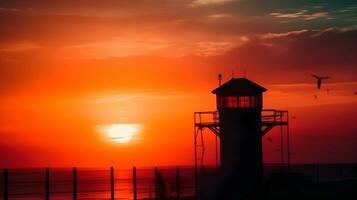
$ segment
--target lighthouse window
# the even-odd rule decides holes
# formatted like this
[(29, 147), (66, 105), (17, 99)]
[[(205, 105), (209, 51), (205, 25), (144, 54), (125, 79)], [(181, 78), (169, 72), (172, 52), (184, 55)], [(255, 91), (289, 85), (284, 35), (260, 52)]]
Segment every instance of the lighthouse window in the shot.
[(250, 107), (261, 107), (262, 103), (261, 105), (261, 96), (250, 96)]
[(225, 102), (225, 107), (228, 108), (237, 108), (238, 106), (238, 104), (237, 97), (231, 96), (230, 97), (226, 97)]
[(239, 97), (239, 107), (242, 108), (246, 108), (250, 107), (250, 105), (249, 96), (243, 96)]
[(258, 96), (217, 96), (217, 107), (218, 109), (227, 108), (261, 108), (262, 106), (262, 96), (260, 95), (256, 95)]

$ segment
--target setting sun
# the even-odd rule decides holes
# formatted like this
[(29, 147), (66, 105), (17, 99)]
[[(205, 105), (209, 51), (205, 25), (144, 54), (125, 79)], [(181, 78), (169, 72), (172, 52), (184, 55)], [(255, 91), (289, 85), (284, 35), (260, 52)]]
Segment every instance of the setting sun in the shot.
[(141, 129), (141, 125), (137, 124), (112, 124), (110, 125), (102, 126), (98, 128), (98, 132), (104, 134), (106, 140), (107, 139), (111, 141), (111, 142), (120, 143), (122, 143), (121, 144), (130, 142), (140, 130)]

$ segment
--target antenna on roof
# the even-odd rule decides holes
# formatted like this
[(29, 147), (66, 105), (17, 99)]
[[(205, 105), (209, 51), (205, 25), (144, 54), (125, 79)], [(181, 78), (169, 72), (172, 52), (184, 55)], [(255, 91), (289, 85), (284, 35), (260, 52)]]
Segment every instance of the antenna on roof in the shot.
[(244, 68), (244, 74), (243, 75), (245, 79), (246, 77), (246, 68)]
[(222, 74), (218, 74), (219, 87), (220, 85), (221, 87), (222, 79)]
[(232, 69), (232, 80), (234, 77), (234, 69)]

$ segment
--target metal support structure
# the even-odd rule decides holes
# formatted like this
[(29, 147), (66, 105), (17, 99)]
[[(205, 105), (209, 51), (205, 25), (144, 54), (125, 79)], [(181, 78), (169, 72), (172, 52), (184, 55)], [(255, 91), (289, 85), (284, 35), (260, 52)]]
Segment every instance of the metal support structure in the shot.
[(152, 199), (152, 186), (150, 181), (149, 186), (149, 199)]
[(177, 192), (176, 196), (178, 200), (181, 199), (180, 192), (180, 169), (178, 165), (176, 168), (176, 192)]
[(289, 151), (291, 151), (290, 147), (291, 149), (290, 142), (291, 138), (290, 137), (290, 133), (289, 118), (289, 113), (287, 113), (287, 127), (286, 125), (287, 129), (287, 152), (288, 150), (287, 154), (288, 158), (287, 157), (288, 167), (288, 173), (292, 172), (291, 171), (291, 152)]
[(77, 200), (77, 169), (75, 166), (73, 169), (73, 200)]
[(4, 180), (3, 187), (4, 185), (3, 191), (4, 189), (3, 194), (3, 198), (4, 200), (8, 200), (8, 170), (6, 167), (3, 172), (3, 182)]
[(276, 126), (274, 125), (268, 125), (264, 127), (263, 126), (262, 135), (263, 136), (264, 136), (271, 130)]
[(281, 160), (281, 164), (282, 170), (283, 172), (285, 168), (284, 165), (284, 140), (283, 131), (283, 127), (284, 126), (280, 125), (280, 146)]
[(137, 200), (137, 182), (136, 171), (136, 167), (133, 167), (133, 196), (134, 200)]
[(50, 170), (51, 169), (47, 168), (45, 170), (45, 199), (48, 200), (50, 199)]
[(155, 199), (158, 200), (159, 195), (159, 191), (158, 178), (158, 168), (156, 167), (154, 167), (154, 180), (155, 194)]
[[(196, 190), (197, 188), (197, 181), (200, 171), (202, 174), (202, 169), (204, 162), (205, 150), (203, 133), (206, 128), (216, 135), (216, 166), (219, 167), (219, 156), (218, 139), (220, 138), (219, 111), (209, 111), (207, 112), (194, 112), (194, 134), (195, 172), (195, 176)], [(270, 130), (277, 126), (280, 126), (281, 135), (281, 162), (282, 166), (287, 164), (289, 173), (290, 169), (290, 139), (291, 141), (289, 130), (289, 118), (288, 111), (282, 110), (268, 109), (264, 109), (261, 116), (262, 120), (262, 128), (261, 135), (262, 137), (269, 133)], [(288, 127), (286, 131), (287, 137), (287, 163), (285, 162), (284, 135), (284, 126)]]
[[(194, 126), (194, 184), (195, 190), (193, 191), (197, 192), (198, 175), (198, 171), (197, 154), (197, 143), (196, 130), (196, 126)], [(156, 172), (155, 174), (155, 193), (156, 191)], [(195, 118), (194, 116), (194, 120), (195, 122)], [(196, 122), (193, 123), (196, 124)], [(197, 195), (196, 193), (195, 195)]]
[[(264, 109), (266, 110), (262, 110), (262, 136), (266, 135), (267, 133), (275, 127), (278, 126), (280, 127), (280, 153), (281, 161), (280, 159), (282, 170), (282, 171), (286, 171), (286, 168), (288, 173), (290, 170), (290, 143), (289, 122), (289, 115), (288, 111), (277, 110), (271, 109)], [(285, 132), (287, 133), (286, 134), (287, 138), (285, 140)], [(286, 130), (284, 133), (284, 127), (286, 127)], [(285, 146), (285, 142), (286, 140), (286, 148)]]
[(110, 167), (110, 184), (111, 196), (111, 200), (114, 200), (115, 198), (114, 187), (115, 189), (114, 185), (115, 187), (114, 182), (115, 179), (114, 174), (114, 167)]
[(199, 139), (200, 142), (196, 145), (201, 148), (201, 156), (198, 157), (198, 159), (200, 166), (203, 166), (204, 157), (205, 153), (205, 149), (204, 140), (203, 133), (203, 129), (199, 129), (196, 131), (198, 131), (197, 133), (199, 136), (198, 135)]
[(195, 112), (194, 115), (194, 134), (195, 168), (195, 180), (196, 190), (197, 188), (197, 183), (198, 175), (202, 173), (202, 167), (204, 163), (205, 150), (204, 137), (204, 129), (208, 129), (215, 134), (216, 138), (216, 149), (215, 153), (216, 161), (216, 165), (218, 168), (219, 164), (219, 157), (218, 140), (220, 132), (219, 125), (219, 119), (218, 112)]
[(216, 167), (217, 169), (219, 167), (218, 158), (218, 137), (216, 134), (215, 139), (215, 153)]

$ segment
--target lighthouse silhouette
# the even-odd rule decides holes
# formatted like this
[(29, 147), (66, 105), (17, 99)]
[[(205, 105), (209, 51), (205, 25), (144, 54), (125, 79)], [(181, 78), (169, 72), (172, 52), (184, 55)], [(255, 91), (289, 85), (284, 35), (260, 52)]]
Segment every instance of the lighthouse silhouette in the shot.
[[(217, 109), (219, 113), (220, 129), (220, 145), (221, 169), (225, 177), (225, 182), (235, 189), (232, 191), (225, 191), (226, 195), (232, 192), (238, 192), (237, 189), (241, 189), (240, 194), (247, 193), (245, 196), (251, 196), (260, 190), (263, 178), (262, 138), (261, 132), (262, 126), (262, 122), (261, 113), (263, 105), (263, 92), (267, 91), (265, 88), (245, 78), (234, 78), (212, 91), (212, 93), (216, 95)], [(230, 194), (231, 198), (235, 194)]]
[[(263, 92), (268, 91), (265, 88), (245, 78), (233, 78), (211, 92), (216, 95), (216, 100), (219, 122), (210, 124), (208, 123), (197, 123), (202, 126), (200, 130), (207, 126), (211, 130), (216, 130), (219, 137), (220, 149), (220, 173), (209, 176), (201, 176), (199, 182), (198, 199), (255, 199), (263, 196), (262, 186), (263, 182), (262, 128)], [(211, 126), (218, 127), (213, 129)]]
[[(267, 196), (264, 185), (263, 178), (263, 164), (262, 137), (269, 133), (275, 126), (280, 126), (280, 140), (281, 166), (287, 166), (287, 172), (289, 172), (290, 166), (289, 117), (287, 110), (263, 109), (263, 93), (268, 90), (246, 78), (234, 78), (221, 85), (222, 76), (218, 75), (219, 87), (212, 91), (216, 96), (217, 111), (194, 112), (194, 116), (195, 174), (197, 199), (211, 200), (234, 199), (261, 199)], [(216, 168), (215, 172), (206, 173), (204, 162), (205, 149), (203, 133), (204, 128), (214, 133), (216, 137)], [(284, 149), (284, 131), (287, 137), (286, 140), (286, 146)], [(287, 150), (287, 154), (283, 153)]]
[(214, 90), (213, 93), (216, 94), (217, 104), (217, 109), (219, 113), (220, 129), (221, 167), (224, 172), (232, 175), (235, 174), (239, 175), (239, 178), (243, 179), (247, 178), (255, 182), (262, 179), (262, 156), (261, 115), (263, 101), (262, 94), (267, 89), (245, 78), (236, 78), (229, 81)]

